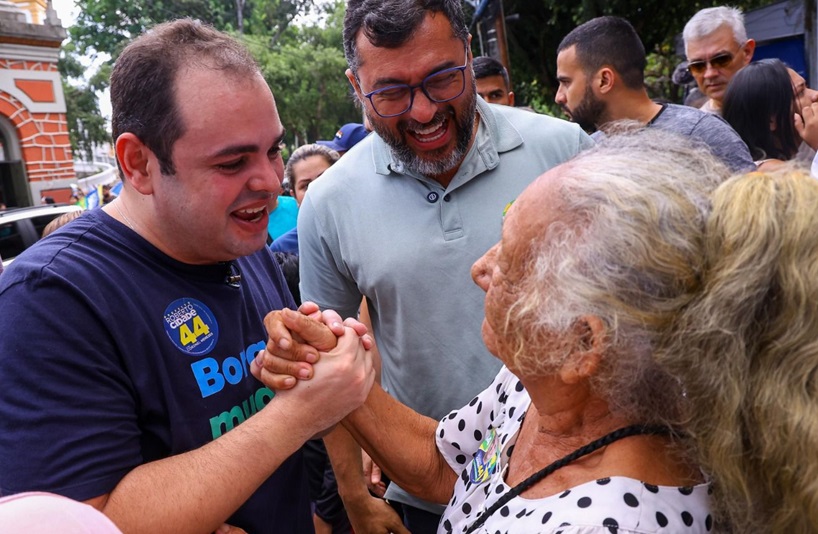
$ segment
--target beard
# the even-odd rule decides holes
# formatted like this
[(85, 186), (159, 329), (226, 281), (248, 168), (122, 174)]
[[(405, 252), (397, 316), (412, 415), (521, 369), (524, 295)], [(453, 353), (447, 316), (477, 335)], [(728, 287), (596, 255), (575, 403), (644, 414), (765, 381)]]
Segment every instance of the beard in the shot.
[(572, 122), (577, 123), (586, 132), (591, 133), (597, 130), (597, 124), (600, 124), (602, 118), (606, 111), (606, 106), (604, 102), (595, 97), (590, 85), (586, 86), (583, 98), (579, 104), (572, 110), (562, 105), (563, 110), (570, 116)]
[[(476, 112), (476, 84), (472, 81), (471, 91), (465, 91), (462, 97), (463, 100), (459, 110), (449, 103), (444, 110), (438, 111), (428, 123), (423, 124), (411, 119), (402, 120), (397, 123), (397, 133), (381, 121), (381, 117), (369, 115), (368, 109), (366, 112), (373, 129), (389, 146), (395, 158), (403, 164), (405, 169), (416, 174), (432, 177), (445, 174), (458, 166), (463, 161), (472, 139)], [(419, 154), (411, 149), (406, 141), (407, 130), (440, 125), (447, 120), (453, 121), (456, 131), (455, 146), (451, 149), (444, 147)]]

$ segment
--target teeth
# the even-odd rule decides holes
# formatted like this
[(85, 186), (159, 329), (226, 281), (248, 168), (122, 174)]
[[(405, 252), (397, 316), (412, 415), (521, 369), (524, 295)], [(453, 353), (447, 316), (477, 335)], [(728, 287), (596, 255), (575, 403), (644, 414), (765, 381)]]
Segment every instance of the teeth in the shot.
[(437, 124), (422, 129), (418, 129), (414, 132), (421, 135), (428, 135), (434, 132), (440, 128), (441, 124)]
[(250, 209), (239, 210), (239, 213), (247, 214), (252, 215), (256, 214), (262, 211), (266, 210), (266, 206), (262, 206), (262, 207)]

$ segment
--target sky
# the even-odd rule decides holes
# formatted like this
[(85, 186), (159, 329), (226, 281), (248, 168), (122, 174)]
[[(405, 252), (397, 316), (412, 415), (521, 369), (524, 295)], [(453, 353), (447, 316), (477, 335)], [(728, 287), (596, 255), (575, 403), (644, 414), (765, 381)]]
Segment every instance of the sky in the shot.
[[(52, 0), (52, 4), (60, 19), (64, 27), (67, 28), (72, 25), (76, 18), (75, 14), (77, 10), (73, 0)], [(110, 120), (111, 114), (111, 108), (109, 92), (107, 90), (102, 93), (98, 93), (100, 111), (103, 116)], [(84, 65), (90, 68), (93, 63), (90, 58), (86, 61), (82, 61)]]
[(60, 19), (64, 27), (69, 27), (75, 19), (74, 11), (76, 11), (76, 7), (74, 4), (74, 0), (52, 0), (52, 4)]

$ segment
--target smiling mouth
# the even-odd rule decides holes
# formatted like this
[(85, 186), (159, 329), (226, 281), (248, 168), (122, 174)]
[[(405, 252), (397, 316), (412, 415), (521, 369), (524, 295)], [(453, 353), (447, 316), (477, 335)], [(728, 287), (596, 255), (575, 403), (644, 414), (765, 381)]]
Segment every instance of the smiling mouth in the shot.
[(430, 143), (438, 140), (446, 134), (449, 118), (445, 118), (437, 124), (433, 123), (428, 126), (408, 129), (408, 132), (417, 140), (424, 143)]
[(256, 222), (260, 221), (263, 216), (267, 213), (267, 206), (261, 206), (257, 208), (249, 208), (235, 211), (233, 215), (243, 221), (250, 222)]

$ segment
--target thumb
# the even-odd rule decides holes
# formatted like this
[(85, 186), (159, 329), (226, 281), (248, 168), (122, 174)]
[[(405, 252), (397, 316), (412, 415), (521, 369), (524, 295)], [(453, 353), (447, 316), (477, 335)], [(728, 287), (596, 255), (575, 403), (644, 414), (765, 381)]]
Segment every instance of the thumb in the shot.
[(381, 482), (381, 469), (377, 464), (373, 462), (370, 474), (370, 480), (371, 484), (376, 485)]

